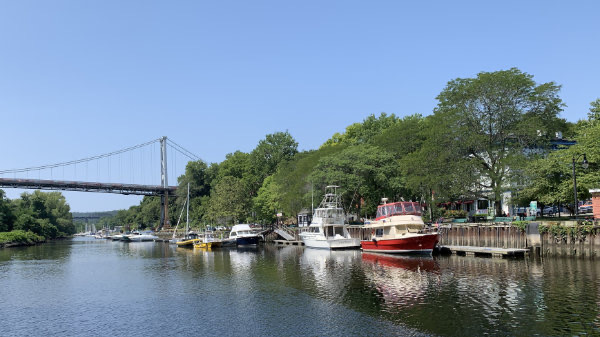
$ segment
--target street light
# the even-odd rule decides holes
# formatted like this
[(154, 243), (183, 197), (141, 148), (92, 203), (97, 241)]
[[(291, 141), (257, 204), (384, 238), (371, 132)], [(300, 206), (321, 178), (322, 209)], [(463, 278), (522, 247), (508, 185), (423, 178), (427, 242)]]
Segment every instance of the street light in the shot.
[(582, 155), (583, 157), (582, 165), (583, 169), (587, 169), (589, 165), (588, 160), (587, 162), (586, 154), (579, 154), (577, 155), (573, 155), (572, 160), (572, 170), (573, 174), (574, 190), (575, 214), (575, 218), (577, 221), (578, 211), (577, 191), (576, 178), (575, 163)]

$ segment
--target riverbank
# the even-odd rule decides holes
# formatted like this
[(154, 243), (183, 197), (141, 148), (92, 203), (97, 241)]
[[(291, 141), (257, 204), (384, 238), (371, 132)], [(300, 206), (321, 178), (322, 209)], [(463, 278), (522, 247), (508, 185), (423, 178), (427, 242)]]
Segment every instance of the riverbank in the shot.
[(42, 236), (40, 236), (29, 231), (15, 230), (10, 232), (0, 232), (0, 248), (5, 248), (21, 246), (29, 246), (44, 242), (47, 240)]

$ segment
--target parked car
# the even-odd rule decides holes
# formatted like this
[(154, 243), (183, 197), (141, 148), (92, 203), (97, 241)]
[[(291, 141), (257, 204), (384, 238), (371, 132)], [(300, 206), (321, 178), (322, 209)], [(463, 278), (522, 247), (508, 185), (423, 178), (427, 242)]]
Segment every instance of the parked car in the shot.
[(558, 209), (556, 206), (545, 206), (543, 209), (542, 213), (543, 215), (547, 215), (549, 216), (553, 215), (557, 213)]
[(592, 203), (591, 201), (586, 201), (585, 203), (579, 206), (579, 212), (580, 214), (587, 213), (592, 213), (593, 210)]

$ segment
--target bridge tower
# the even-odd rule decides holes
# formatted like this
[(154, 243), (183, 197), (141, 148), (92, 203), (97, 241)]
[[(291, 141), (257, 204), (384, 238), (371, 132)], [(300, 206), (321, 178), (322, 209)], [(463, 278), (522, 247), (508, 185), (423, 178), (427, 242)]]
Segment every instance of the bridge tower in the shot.
[(168, 186), (167, 163), (167, 137), (163, 136), (160, 140), (161, 148), (161, 185), (165, 190), (164, 194), (161, 195), (161, 209), (160, 228), (169, 228), (170, 224), (168, 218), (168, 192), (167, 188)]

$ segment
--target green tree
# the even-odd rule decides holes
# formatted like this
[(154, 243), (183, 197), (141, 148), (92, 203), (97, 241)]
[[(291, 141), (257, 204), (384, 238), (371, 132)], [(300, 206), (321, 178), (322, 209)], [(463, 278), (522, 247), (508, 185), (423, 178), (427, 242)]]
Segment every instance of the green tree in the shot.
[[(439, 102), (432, 117), (437, 136), (428, 139), (427, 149), (442, 148), (453, 156), (456, 163), (449, 168), (461, 170), (462, 175), (470, 178), (477, 177), (476, 184), (466, 184), (460, 183), (453, 186), (455, 194), (475, 195), (487, 192), (489, 198), (493, 200), (501, 200), (501, 195), (509, 186), (512, 174), (523, 169), (526, 148), (544, 146), (553, 134), (557, 127), (564, 127), (564, 122), (556, 117), (563, 105), (558, 95), (559, 86), (552, 82), (537, 85), (533, 80), (533, 76), (513, 68), (508, 70), (479, 73), (476, 78), (460, 78), (450, 81), (437, 98)], [(500, 203), (496, 203), (497, 212), (500, 212)]]
[(75, 233), (75, 227), (73, 223), (70, 208), (61, 192), (50, 192), (46, 193), (37, 190), (32, 193), (22, 193), (21, 198), (12, 202), (13, 212), (16, 218), (14, 226), (14, 229), (28, 230), (50, 239), (62, 236), (70, 235)]
[(394, 114), (388, 115), (382, 112), (378, 118), (373, 114), (369, 115), (362, 123), (355, 123), (347, 127), (344, 134), (335, 133), (330, 139), (325, 142), (322, 146), (327, 146), (339, 144), (363, 144), (371, 142), (375, 137), (398, 122), (398, 118)]
[[(407, 191), (404, 187), (404, 181), (397, 162), (391, 153), (371, 145), (364, 144), (349, 147), (332, 156), (322, 158), (308, 179), (315, 183), (315, 190), (321, 194), (326, 185), (337, 185), (341, 187), (342, 197), (346, 212), (370, 216), (373, 215), (382, 197), (388, 197), (392, 199), (399, 199), (406, 195)], [(364, 208), (361, 208), (364, 203)]]
[(311, 192), (314, 188), (314, 184), (310, 179), (310, 175), (321, 159), (332, 156), (341, 152), (347, 148), (345, 144), (335, 146), (324, 146), (317, 150), (303, 152), (296, 154), (292, 160), (282, 162), (279, 166), (277, 171), (273, 176), (273, 188), (277, 190), (276, 196), (278, 207), (285, 216), (296, 218), (298, 213), (304, 208), (311, 209), (311, 205), (313, 201)]
[[(204, 161), (190, 161), (186, 166), (185, 174), (179, 177), (179, 184), (177, 192), (176, 209), (173, 215), (179, 215), (187, 197), (187, 188), (188, 182), (190, 187), (190, 218), (192, 226), (198, 226), (206, 211), (207, 205), (211, 191), (211, 187), (217, 177), (217, 171), (218, 165), (214, 164), (209, 167)], [(234, 165), (230, 165), (232, 168)]]
[(245, 187), (240, 178), (229, 176), (225, 176), (216, 185), (211, 193), (207, 215), (207, 218), (213, 221), (218, 221), (237, 224), (239, 220), (246, 220), (249, 205)]
[(273, 134), (268, 134), (263, 140), (259, 141), (258, 145), (250, 154), (249, 160), (250, 168), (249, 173), (245, 178), (251, 196), (256, 196), (258, 190), (262, 185), (264, 180), (269, 176), (275, 173), (279, 164), (286, 161), (291, 160), (298, 151), (297, 148), (298, 144), (288, 132), (277, 132)]
[(425, 135), (423, 131), (426, 124), (424, 119), (420, 114), (415, 114), (399, 119), (388, 127), (373, 136), (373, 144), (378, 146), (394, 154), (397, 159), (401, 159), (408, 154), (412, 153), (419, 150), (425, 140)]
[(273, 223), (276, 219), (276, 215), (277, 211), (281, 209), (278, 201), (279, 199), (279, 189), (272, 175), (264, 179), (263, 186), (259, 189), (257, 197), (253, 201), (256, 212), (256, 218), (259, 219), (264, 220), (268, 223)]
[[(578, 159), (575, 165), (577, 184), (577, 194), (578, 200), (584, 200), (590, 197), (589, 189), (600, 187), (600, 150), (598, 146), (600, 142), (600, 123), (597, 123), (594, 111), (598, 106), (598, 100), (591, 103), (590, 113), (588, 121), (579, 121), (576, 126), (575, 145), (550, 152), (549, 154), (531, 162), (525, 171), (526, 186), (520, 194), (521, 200), (537, 200), (543, 204), (564, 204), (573, 212), (574, 197), (573, 184), (573, 158)], [(583, 153), (589, 163), (589, 169), (584, 169), (581, 164)]]
[(12, 230), (14, 221), (14, 217), (10, 205), (10, 201), (5, 196), (5, 192), (2, 190), (0, 190), (0, 232), (7, 232)]
[(590, 103), (591, 106), (588, 113), (588, 118), (589, 122), (595, 124), (600, 122), (600, 98)]

